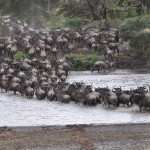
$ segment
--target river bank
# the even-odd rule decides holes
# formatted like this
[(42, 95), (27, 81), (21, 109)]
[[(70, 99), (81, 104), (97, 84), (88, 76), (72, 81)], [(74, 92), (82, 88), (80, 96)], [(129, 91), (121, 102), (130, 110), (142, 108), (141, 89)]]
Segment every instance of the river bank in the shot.
[[(114, 58), (113, 63), (110, 64), (112, 65), (110, 69), (140, 69), (140, 70), (143, 69), (150, 69), (150, 60), (143, 60), (136, 58), (132, 56), (128, 56), (122, 53), (118, 56), (116, 55)], [(72, 56), (74, 60), (74, 64), (72, 66), (71, 70), (74, 71), (85, 71), (92, 70), (93, 67), (95, 62), (98, 61), (102, 60), (103, 62), (104, 58), (102, 55), (90, 54), (76, 54), (75, 52), (74, 56), (72, 53), (71, 57)]]
[(140, 149), (148, 150), (150, 147), (150, 124), (127, 124), (129, 125), (123, 124), (125, 125), (82, 125), (60, 126), (55, 126), (33, 127), (22, 127), (4, 128), (0, 128), (0, 150), (37, 150), (104, 150), (122, 150), (131, 149), (142, 150)]
[(150, 62), (147, 60), (141, 60), (130, 56), (126, 56), (122, 54), (123, 55), (117, 56), (116, 55), (115, 62), (115, 67), (118, 69), (144, 69), (142, 68), (146, 69), (150, 69)]

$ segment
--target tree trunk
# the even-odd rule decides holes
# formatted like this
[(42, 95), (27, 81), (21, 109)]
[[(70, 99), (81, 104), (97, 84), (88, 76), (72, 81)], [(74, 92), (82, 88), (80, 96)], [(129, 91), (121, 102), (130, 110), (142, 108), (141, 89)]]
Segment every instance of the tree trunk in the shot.
[(99, 18), (97, 14), (96, 14), (94, 10), (94, 6), (91, 4), (90, 0), (86, 0), (90, 9), (92, 15), (94, 20), (99, 20)]
[(94, 7), (96, 7), (92, 5), (90, 1), (91, 0), (86, 0), (89, 7), (94, 20), (106, 20), (107, 12), (107, 8), (104, 6), (106, 6), (105, 3), (99, 5), (102, 6), (98, 9), (100, 9), (98, 13), (96, 12)]
[(51, 10), (50, 9), (51, 5), (50, 0), (48, 0), (48, 10), (49, 20), (51, 17), (51, 11), (50, 13)]

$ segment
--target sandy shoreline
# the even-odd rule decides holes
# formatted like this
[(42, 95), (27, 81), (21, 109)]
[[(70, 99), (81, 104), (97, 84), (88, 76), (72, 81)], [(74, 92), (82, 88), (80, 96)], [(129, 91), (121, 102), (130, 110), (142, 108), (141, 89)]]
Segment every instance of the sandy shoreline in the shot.
[(52, 126), (20, 127), (0, 127), (0, 150), (24, 150), (28, 149), (37, 150), (90, 150), (99, 150), (103, 149), (108, 150), (108, 149), (115, 150), (119, 150), (134, 149), (139, 150), (143, 149), (145, 150), (150, 148), (150, 124), (124, 124), (102, 125), (86, 125), (76, 125), (56, 126)]

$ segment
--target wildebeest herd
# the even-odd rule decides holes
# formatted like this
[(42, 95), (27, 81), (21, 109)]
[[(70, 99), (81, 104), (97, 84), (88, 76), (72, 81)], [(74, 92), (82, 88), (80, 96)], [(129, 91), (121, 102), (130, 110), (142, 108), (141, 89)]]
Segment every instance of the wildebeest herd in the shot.
[(119, 54), (119, 47), (118, 49), (119, 43), (118, 44), (119, 40), (118, 30), (113, 28), (108, 29), (104, 29), (106, 28), (100, 30), (91, 28), (92, 29), (79, 29), (73, 30), (65, 28), (61, 29), (53, 29), (45, 28), (35, 29), (31, 27), (26, 23), (22, 21), (14, 21), (9, 19), (2, 21), (2, 31), (0, 39), (0, 51), (3, 56), (13, 58), (13, 54), (17, 52), (18, 51), (22, 51), (27, 54), (28, 54), (30, 58), (48, 58), (57, 59), (57, 56), (58, 52), (64, 53), (66, 50), (69, 54), (73, 51), (79, 52), (83, 51), (87, 53), (91, 51), (93, 51), (97, 53), (98, 54), (103, 54), (105, 58), (105, 60), (112, 61), (114, 60), (114, 55), (117, 49), (118, 56)]
[[(103, 30), (91, 29), (84, 30), (54, 29), (53, 30), (46, 28), (35, 29), (30, 27), (28, 24), (22, 21), (14, 21), (7, 19), (2, 22), (2, 30), (0, 38), (0, 85), (1, 91), (7, 92), (12, 91), (16, 94), (20, 94), (21, 96), (25, 96), (30, 99), (35, 96), (38, 100), (42, 100), (46, 98), (51, 101), (55, 100), (60, 101), (64, 103), (69, 103), (70, 101), (74, 101), (77, 103), (82, 103), (86, 105), (93, 106), (103, 103), (105, 105), (118, 107), (121, 103), (129, 107), (136, 103), (140, 108), (144, 107), (149, 108), (150, 106), (150, 95), (148, 90), (144, 87), (140, 87), (134, 90), (124, 91), (120, 88), (115, 88), (115, 87), (111, 90), (108, 88), (102, 88), (100, 87), (93, 90), (93, 87), (85, 84), (81, 82), (76, 82), (71, 84), (66, 82), (66, 81), (70, 68), (74, 61), (71, 56), (60, 58), (58, 58), (58, 53), (62, 53), (67, 50), (69, 54), (73, 51), (78, 51), (81, 47), (86, 51), (94, 51), (98, 53), (104, 54), (104, 56), (107, 61), (100, 61), (95, 63), (92, 71), (97, 70), (105, 69), (105, 64), (106, 62), (110, 64), (114, 59), (114, 54), (117, 49), (118, 56), (119, 54), (118, 43), (119, 39), (118, 32), (116, 29)], [(13, 55), (18, 51), (22, 51), (29, 56), (30, 59), (24, 58), (26, 59), (13, 60)]]

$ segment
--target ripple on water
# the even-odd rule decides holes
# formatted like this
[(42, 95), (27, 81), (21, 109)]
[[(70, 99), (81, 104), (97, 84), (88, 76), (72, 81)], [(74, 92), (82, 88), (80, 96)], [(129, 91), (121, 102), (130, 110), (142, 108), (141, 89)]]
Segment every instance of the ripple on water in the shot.
[[(51, 102), (47, 100), (41, 101), (36, 100), (36, 98), (32, 99), (26, 99), (25, 97), (17, 96), (10, 94), (0, 93), (0, 116), (1, 122), (0, 126), (19, 126), (54, 125), (80, 124), (111, 124), (118, 123), (116, 124), (125, 123), (150, 123), (150, 117), (149, 113), (145, 112), (139, 112), (139, 108), (135, 106), (131, 108), (120, 107), (116, 109), (105, 107), (107, 106), (98, 105), (95, 107), (90, 107), (77, 104), (73, 102), (69, 104), (63, 104), (59, 102)], [(136, 88), (137, 86), (146, 85), (150, 84), (150, 74), (131, 74), (127, 71), (123, 71), (122, 75), (120, 71), (115, 71), (114, 74), (109, 73), (106, 75), (96, 73), (92, 74), (88, 72), (77, 73), (75, 72), (69, 76), (68, 81), (71, 83), (77, 81), (77, 82), (82, 81), (95, 87), (104, 87), (109, 86), (107, 87), (113, 88), (116, 84), (116, 86), (120, 86), (124, 89)]]

